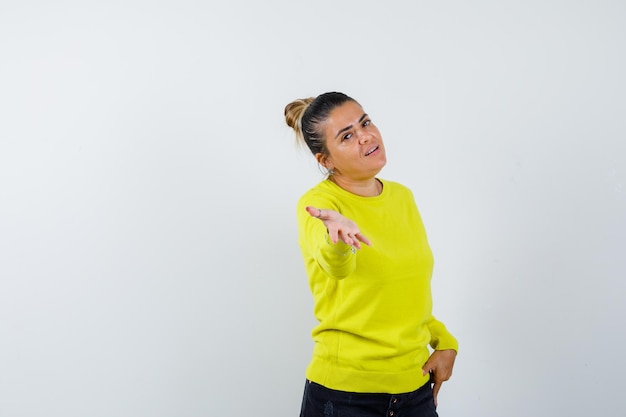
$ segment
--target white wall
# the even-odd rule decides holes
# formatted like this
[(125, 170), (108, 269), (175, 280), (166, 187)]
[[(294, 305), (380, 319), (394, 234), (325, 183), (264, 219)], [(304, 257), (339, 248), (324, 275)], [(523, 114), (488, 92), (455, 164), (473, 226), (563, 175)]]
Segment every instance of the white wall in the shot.
[(617, 1), (478, 1), (470, 2), (342, 1), (299, 2), (274, 0), (221, 3), (185, 1), (4, 1), (0, 5), (0, 416), (297, 416), (311, 344), (312, 305), (296, 242), (295, 201), (322, 176), (310, 156), (296, 148), (282, 117), (283, 106), (293, 99), (338, 89), (356, 97), (372, 116), (386, 139), (389, 163), (380, 176), (410, 185), (422, 210), (436, 258), (434, 284), (435, 312), (461, 340), (455, 375), (439, 395), (441, 416), (549, 416), (626, 415), (623, 398), (625, 289), (626, 207), (626, 57), (625, 4)]

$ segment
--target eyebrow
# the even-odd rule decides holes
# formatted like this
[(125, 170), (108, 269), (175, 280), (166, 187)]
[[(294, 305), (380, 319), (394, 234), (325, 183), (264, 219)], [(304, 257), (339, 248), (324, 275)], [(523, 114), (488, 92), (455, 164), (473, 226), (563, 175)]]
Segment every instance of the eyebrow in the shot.
[[(349, 130), (352, 129), (353, 125), (351, 124), (338, 131), (337, 136), (336, 134), (335, 139), (344, 132)], [(358, 122), (360, 124), (368, 115), (364, 113), (360, 118)]]

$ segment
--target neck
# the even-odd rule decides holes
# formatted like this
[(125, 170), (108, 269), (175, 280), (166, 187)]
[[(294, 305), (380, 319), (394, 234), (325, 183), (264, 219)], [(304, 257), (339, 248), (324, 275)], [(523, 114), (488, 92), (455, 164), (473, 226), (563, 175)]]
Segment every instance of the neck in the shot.
[(354, 180), (345, 178), (341, 176), (331, 175), (329, 179), (343, 189), (354, 194), (365, 197), (371, 197), (380, 195), (382, 191), (382, 183), (374, 177), (366, 180)]

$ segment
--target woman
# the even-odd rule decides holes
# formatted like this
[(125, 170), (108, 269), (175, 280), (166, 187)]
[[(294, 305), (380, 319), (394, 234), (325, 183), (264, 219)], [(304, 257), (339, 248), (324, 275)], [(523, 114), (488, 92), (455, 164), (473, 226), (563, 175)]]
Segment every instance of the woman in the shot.
[[(436, 398), (442, 383), (450, 378), (458, 347), (456, 339), (432, 316), (431, 279), (433, 259), (424, 228), (411, 191), (402, 185), (375, 177), (386, 164), (385, 148), (379, 131), (358, 103), (343, 93), (331, 92), (312, 98), (297, 100), (285, 106), (286, 123), (295, 130), (296, 137), (307, 145), (321, 166), (327, 170), (328, 177), (303, 195), (298, 202), (297, 213), (299, 241), (314, 300), (314, 313), (319, 323), (311, 333), (315, 342), (313, 357), (307, 369), (301, 416), (436, 416)], [(428, 345), (435, 349), (431, 355)]]

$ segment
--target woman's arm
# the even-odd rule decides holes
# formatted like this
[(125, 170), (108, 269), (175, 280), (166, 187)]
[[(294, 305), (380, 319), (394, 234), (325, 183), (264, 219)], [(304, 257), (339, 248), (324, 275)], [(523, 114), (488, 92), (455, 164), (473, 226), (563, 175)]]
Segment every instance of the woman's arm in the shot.
[(299, 233), (299, 240), (302, 247), (327, 274), (337, 279), (343, 279), (353, 272), (356, 266), (356, 251), (361, 248), (361, 244), (370, 244), (369, 240), (361, 234), (357, 225), (334, 209), (319, 209), (313, 206), (301, 205), (298, 211)]
[(447, 329), (443, 323), (431, 316), (431, 320), (426, 324), (431, 334), (431, 340), (430, 345), (435, 350), (423, 367), (423, 371), (424, 375), (430, 372), (433, 385), (433, 394), (436, 405), (437, 403), (437, 395), (443, 383), (448, 380), (451, 376), (458, 349), (458, 341)]

